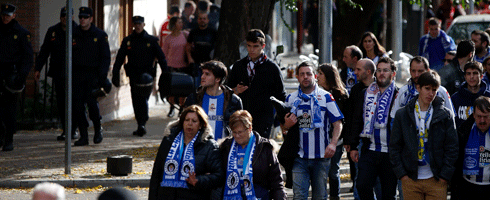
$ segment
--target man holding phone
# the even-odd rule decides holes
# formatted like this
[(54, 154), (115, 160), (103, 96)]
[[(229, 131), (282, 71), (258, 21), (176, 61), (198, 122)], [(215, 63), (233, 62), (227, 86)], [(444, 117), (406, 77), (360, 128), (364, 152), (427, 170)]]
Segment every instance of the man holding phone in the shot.
[(265, 35), (260, 29), (251, 29), (246, 36), (248, 56), (234, 63), (229, 76), (227, 85), (242, 99), (243, 105), (243, 109), (249, 111), (253, 118), (253, 129), (259, 133), (262, 137), (269, 138), (271, 128), (274, 122), (274, 113), (272, 104), (269, 97), (275, 96), (278, 100), (285, 101), (286, 95), (281, 72), (278, 65), (268, 58), (264, 52), (265, 44)]

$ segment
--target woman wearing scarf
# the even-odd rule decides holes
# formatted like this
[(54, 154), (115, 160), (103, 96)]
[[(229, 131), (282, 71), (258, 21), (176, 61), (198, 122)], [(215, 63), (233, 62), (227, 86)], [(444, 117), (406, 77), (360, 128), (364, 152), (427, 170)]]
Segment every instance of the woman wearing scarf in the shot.
[(207, 121), (207, 116), (202, 108), (196, 105), (192, 105), (184, 109), (178, 121), (171, 122), (165, 130), (163, 139), (156, 157), (150, 183), (149, 199), (187, 199), (210, 199), (211, 191), (219, 186), (224, 174), (221, 167), (218, 145), (213, 139), (212, 131)]
[(276, 155), (273, 151), (274, 147), (268, 139), (262, 137), (256, 132), (252, 131), (252, 117), (248, 111), (244, 110), (238, 110), (230, 118), (229, 123), (232, 133), (232, 137), (227, 138), (220, 146), (220, 150), (226, 176), (223, 194), (223, 199), (227, 200), (254, 199), (275, 199), (275, 200), (287, 198), (285, 191), (279, 163)]

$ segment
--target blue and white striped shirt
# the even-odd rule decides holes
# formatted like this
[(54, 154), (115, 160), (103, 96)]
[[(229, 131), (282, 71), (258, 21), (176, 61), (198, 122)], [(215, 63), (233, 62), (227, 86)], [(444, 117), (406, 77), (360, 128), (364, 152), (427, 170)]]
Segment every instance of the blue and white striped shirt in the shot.
[[(318, 88), (317, 90), (317, 94), (313, 94), (317, 97), (321, 111), (322, 121), (324, 124), (324, 128), (315, 128), (306, 132), (301, 130), (300, 131), (300, 148), (298, 155), (302, 158), (312, 159), (319, 158), (324, 158), (325, 150), (329, 143), (329, 135), (330, 125), (335, 122), (344, 118), (333, 97), (330, 93), (322, 89)], [(295, 113), (298, 119), (298, 123), (303, 126), (310, 124), (312, 128), (313, 123), (311, 117), (313, 114), (310, 101), (304, 101), (302, 100), (297, 109), (296, 113)], [(298, 96), (298, 91), (288, 95), (286, 99), (286, 104), (291, 107), (293, 105), (295, 97)]]

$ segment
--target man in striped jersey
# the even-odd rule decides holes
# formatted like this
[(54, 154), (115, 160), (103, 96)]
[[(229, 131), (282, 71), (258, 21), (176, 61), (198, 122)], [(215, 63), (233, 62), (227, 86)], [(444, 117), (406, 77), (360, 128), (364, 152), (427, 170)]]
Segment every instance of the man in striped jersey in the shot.
[[(360, 199), (374, 199), (373, 194), (373, 188), (376, 182), (376, 178), (379, 177), (381, 183), (382, 195), (382, 200), (395, 199), (397, 180), (392, 168), (389, 157), (388, 150), (392, 118), (390, 116), (390, 112), (399, 89), (395, 85), (394, 79), (396, 74), (396, 67), (393, 60), (387, 57), (383, 57), (378, 62), (375, 76), (377, 80), (370, 84), (365, 90), (362, 103), (358, 103), (359, 108), (357, 108), (353, 118), (353, 125), (351, 133), (356, 134), (352, 137), (350, 156), (354, 162), (358, 162), (357, 189)], [(357, 148), (360, 139), (362, 139), (362, 146), (361, 148), (362, 156), (359, 156), (359, 152)]]
[[(312, 64), (307, 62), (302, 62), (296, 69), (296, 75), (300, 85), (299, 90), (289, 95), (286, 99), (286, 105), (291, 107), (291, 113), (285, 116), (285, 123), (283, 128), (287, 130), (297, 123), (299, 126), (299, 156), (294, 161), (292, 172), (293, 172), (293, 185), (294, 199), (307, 199), (309, 186), (311, 180), (312, 192), (312, 199), (327, 199), (328, 195), (326, 191), (327, 177), (330, 163), (330, 159), (335, 153), (338, 140), (342, 127), (342, 120), (344, 117), (330, 93), (318, 87), (316, 83), (316, 74)], [(329, 140), (329, 134), (333, 134), (330, 142)]]
[(204, 110), (208, 116), (208, 121), (214, 131), (214, 138), (217, 140), (228, 136), (230, 130), (226, 129), (230, 117), (234, 112), (243, 108), (241, 99), (235, 94), (233, 94), (233, 90), (227, 86), (223, 84), (227, 76), (227, 68), (221, 61), (207, 61), (201, 65), (202, 72), (201, 81), (201, 87), (194, 93), (189, 95), (186, 100), (184, 106), (186, 107), (195, 104), (200, 105)]
[(459, 157), (457, 161), (454, 181), (457, 185), (458, 194), (460, 195), (460, 199), (481, 199), (487, 198), (490, 190), (490, 135), (489, 131), (490, 125), (490, 97), (481, 96), (475, 100), (473, 117), (464, 122), (458, 129), (459, 141)]

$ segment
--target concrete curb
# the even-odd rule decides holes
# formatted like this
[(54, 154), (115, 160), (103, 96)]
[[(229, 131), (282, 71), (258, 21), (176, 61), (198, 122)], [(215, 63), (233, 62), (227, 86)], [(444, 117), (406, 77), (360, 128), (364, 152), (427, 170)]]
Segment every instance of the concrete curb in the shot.
[(65, 187), (72, 187), (83, 188), (100, 186), (107, 187), (123, 186), (138, 187), (136, 186), (143, 187), (149, 187), (150, 179), (148, 178), (143, 178), (141, 179), (90, 179), (68, 180), (54, 180), (50, 179), (28, 180), (9, 180), (0, 182), (0, 187), (5, 188), (33, 188), (36, 184), (44, 182), (50, 182), (59, 184)]

